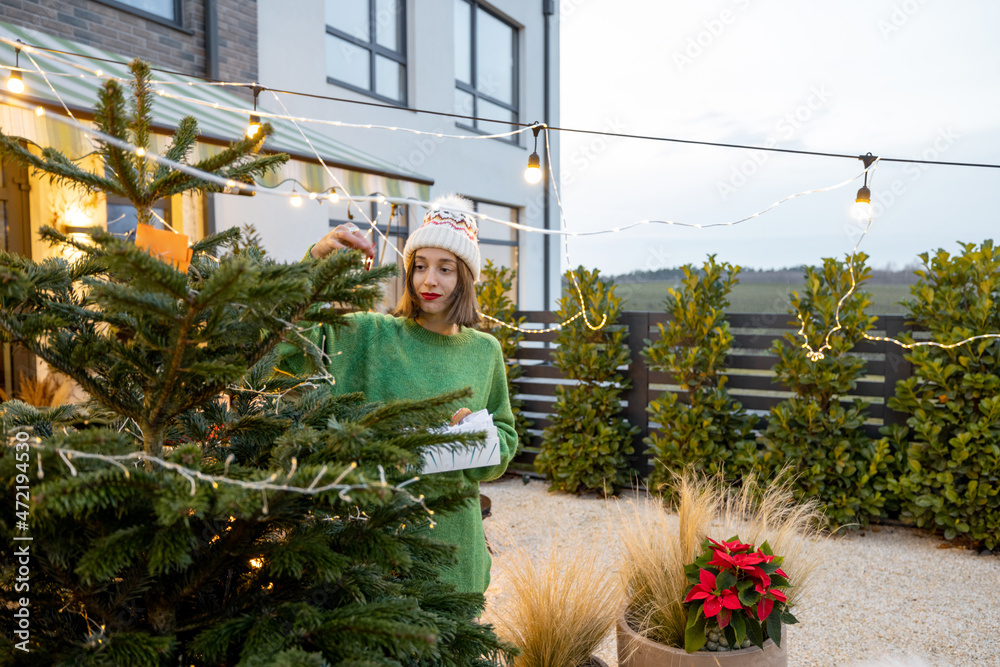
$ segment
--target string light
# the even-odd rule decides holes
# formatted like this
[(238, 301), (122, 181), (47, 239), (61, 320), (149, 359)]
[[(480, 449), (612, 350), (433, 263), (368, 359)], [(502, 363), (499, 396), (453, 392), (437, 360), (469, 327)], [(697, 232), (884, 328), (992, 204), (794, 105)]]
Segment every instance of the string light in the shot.
[[(15, 48), (15, 67), (16, 69), (12, 68), (6, 84), (9, 91), (16, 94), (24, 93), (25, 85), (20, 74), (19, 61), (20, 48)], [(21, 44), (21, 40), (17, 40), (17, 44)]]
[[(444, 135), (440, 133), (419, 131), (393, 126), (382, 126), (370, 124), (351, 124), (338, 121), (322, 121), (311, 119), (288, 116), (286, 108), (286, 115), (268, 114), (267, 115), (288, 120), (294, 123), (298, 120), (305, 122), (318, 122), (347, 127), (362, 127), (368, 129), (384, 129), (396, 131), (408, 131), (417, 134), (430, 134), (440, 137), (445, 136), (460, 139), (481, 139), (508, 136), (522, 132), (528, 129), (532, 130), (536, 139), (537, 147), (537, 134), (543, 127), (546, 131), (546, 150), (549, 154), (548, 168), (553, 181), (553, 187), (556, 194), (556, 198), (564, 228), (560, 230), (546, 230), (530, 227), (506, 220), (498, 219), (483, 215), (482, 218), (517, 229), (531, 233), (542, 233), (562, 235), (566, 241), (568, 236), (587, 236), (599, 234), (621, 232), (639, 225), (658, 224), (665, 224), (690, 227), (700, 229), (721, 226), (732, 226), (759, 216), (779, 205), (791, 199), (801, 196), (830, 190), (841, 187), (856, 179), (856, 177), (844, 182), (830, 187), (796, 193), (780, 200), (763, 210), (735, 221), (707, 224), (693, 224), (667, 220), (642, 220), (626, 225), (621, 225), (610, 229), (596, 230), (585, 232), (567, 231), (565, 213), (554, 177), (548, 140), (548, 130), (553, 129), (561, 131), (567, 131), (596, 134), (603, 134), (633, 138), (697, 144), (712, 145), (735, 148), (752, 149), (763, 149), (767, 147), (757, 147), (732, 144), (719, 144), (711, 142), (704, 142), (656, 137), (650, 137), (627, 135), (605, 132), (600, 132), (585, 130), (577, 130), (569, 128), (550, 128), (546, 125), (536, 123), (530, 126), (512, 132), (495, 135)], [(937, 164), (957, 166), (965, 166), (999, 168), (1000, 165), (935, 161), (909, 159), (874, 157), (869, 154), (861, 158), (869, 157), (873, 160), (927, 164)], [(986, 334), (977, 336), (952, 344), (941, 344), (933, 342), (924, 342), (908, 345), (894, 339), (889, 339), (882, 337), (874, 337), (864, 336), (872, 340), (888, 340), (904, 347), (909, 347), (923, 345), (937, 345), (941, 347), (954, 347), (979, 338), (990, 337), (1000, 337), (1000, 334)], [(225, 182), (211, 175), (185, 165), (178, 164), (161, 156), (156, 156), (157, 160), (162, 163), (213, 182)], [(50, 88), (62, 104), (65, 111), (79, 129), (83, 131), (86, 137), (90, 140), (90, 132), (98, 135), (102, 134), (86, 128), (77, 122), (51, 83), (46, 77), (46, 73), (31, 59), (33, 63)], [(351, 197), (345, 190), (349, 203), (356, 203), (364, 201), (373, 201), (377, 200), (381, 202), (389, 201), (394, 203), (428, 205), (428, 202), (421, 202), (414, 199), (390, 198)], [(853, 157), (846, 155), (808, 151), (798, 151), (785, 149), (769, 148), (777, 151), (821, 156), (838, 157)], [(868, 162), (863, 173), (865, 177), (865, 184), (859, 191), (857, 199), (863, 204), (867, 193), (869, 206), (870, 204), (870, 191), (867, 187)], [(206, 105), (210, 104), (201, 100), (177, 96), (167, 95), (166, 96), (188, 101), (198, 104)], [(260, 188), (254, 185), (245, 184), (240, 186), (240, 190), (249, 190), (249, 194), (255, 194)], [(301, 206), (301, 197), (295, 192), (291, 196), (292, 206)], [(574, 286), (583, 307), (582, 294), (574, 274), (570, 273), (574, 280)], [(102, 140), (114, 144), (123, 144), (124, 142), (116, 141), (114, 137), (102, 136)], [(373, 230), (378, 231), (377, 226), (364, 214), (359, 205), (358, 209), (369, 223)], [(333, 202), (339, 201), (339, 197), (333, 188), (328, 198)], [(581, 311), (579, 315), (583, 315), (588, 327), (594, 329), (600, 327), (594, 327), (587, 319), (585, 312)], [(249, 84), (232, 84), (228, 82), (211, 82), (215, 85), (239, 85), (244, 86)], [(567, 264), (572, 264), (569, 260), (568, 241), (565, 246)], [(309, 141), (310, 147), (319, 159), (319, 153)], [(320, 159), (321, 163), (332, 177), (333, 175), (329, 168)], [(226, 109), (228, 108), (215, 103), (211, 103), (213, 107)], [(35, 112), (41, 115), (45, 111), (38, 106)], [(97, 77), (102, 75), (101, 70), (92, 70)], [(10, 40), (0, 37), (0, 41), (13, 44)], [(182, 82), (162, 82), (171, 85), (178, 85)], [(527, 332), (538, 332), (543, 330), (526, 329)], [(165, 95), (164, 90), (156, 90), (158, 94)], [(518, 328), (506, 323), (501, 323), (512, 328)], [(270, 90), (277, 100), (276, 91)], [(268, 194), (280, 194), (284, 196), (289, 196), (284, 193), (272, 193)], [(23, 46), (26, 52), (30, 51), (29, 47)], [(78, 65), (71, 63), (75, 67), (86, 69)], [(298, 94), (290, 91), (280, 91), (292, 94)], [(399, 253), (398, 249), (393, 245), (394, 250)], [(852, 291), (853, 289), (853, 274), (852, 276)], [(194, 85), (193, 81), (187, 84)], [(553, 329), (547, 329), (543, 331), (550, 331)], [(494, 319), (484, 315), (488, 319)], [(128, 148), (126, 143), (123, 147)], [(211, 85), (207, 83), (202, 85)]]
[(539, 131), (544, 127), (536, 122), (531, 129), (534, 136), (534, 149), (528, 160), (528, 165), (524, 173), (524, 178), (530, 184), (536, 184), (540, 182), (542, 178), (542, 172), (540, 164), (540, 158), (537, 152), (537, 142)]
[(872, 216), (871, 197), (871, 192), (867, 185), (868, 168), (876, 158), (869, 152), (867, 155), (859, 157), (864, 163), (865, 167), (865, 181), (863, 186), (858, 191), (855, 204), (852, 211), (855, 217), (860, 221), (870, 220)]
[[(712, 225), (695, 225), (672, 221), (657, 221), (643, 220), (628, 225), (615, 227), (611, 229), (582, 232), (563, 230), (543, 230), (471, 212), (469, 213), (491, 221), (528, 232), (558, 234), (564, 237), (610, 233), (618, 233), (638, 225), (654, 223), (696, 227), (705, 227), (723, 225), (730, 226), (756, 217), (788, 200), (799, 196), (841, 187), (858, 178), (855, 177), (837, 185), (812, 191), (794, 194), (776, 202), (766, 209), (737, 221)], [(387, 239), (359, 205), (359, 202), (388, 202), (431, 206), (431, 203), (408, 198), (391, 198), (381, 195), (366, 197), (352, 197), (321, 158), (309, 139), (293, 119), (293, 124), (303, 137), (328, 173), (345, 191), (349, 204), (353, 203), (373, 230), (379, 234), (393, 249), (398, 255), (403, 256), (398, 248)], [(206, 180), (232, 188), (233, 179), (223, 179), (217, 176), (171, 160), (159, 155), (151, 154), (151, 159)], [(595, 330), (603, 327), (607, 320), (606, 313), (602, 318), (601, 323), (595, 326), (590, 322), (585, 313), (586, 307), (575, 273), (571, 273), (581, 308), (580, 314), (558, 325), (562, 327), (582, 315), (589, 329)], [(135, 150), (134, 146), (98, 131), (90, 130), (101, 140), (128, 150)], [(567, 227), (565, 213), (553, 174), (553, 186), (556, 192), (556, 197), (564, 227)], [(301, 196), (293, 189), (290, 202), (295, 207), (301, 206), (302, 202)], [(253, 192), (259, 191), (260, 187), (247, 184), (240, 186)], [(567, 263), (570, 266), (568, 243), (564, 246)], [(72, 123), (79, 129), (85, 129), (73, 118)], [(552, 175), (551, 155), (549, 153), (548, 167)], [(546, 128), (546, 151), (550, 152)], [(288, 196), (288, 193), (272, 193), (265, 189), (270, 194)], [(271, 91), (278, 103), (284, 106), (280, 99)], [(69, 123), (66, 119), (57, 118), (60, 122)], [(542, 331), (529, 329), (525, 332), (538, 332)], [(550, 328), (543, 331), (556, 330), (556, 328)], [(347, 213), (350, 218), (350, 205)]]
[[(668, 142), (756, 151), (766, 151), (809, 156), (857, 159), (856, 155), (841, 153), (790, 149), (773, 146), (726, 143), (575, 128), (550, 126), (546, 128), (556, 131), (652, 141)], [(485, 139), (509, 136), (532, 129), (533, 125), (417, 108), (406, 108), (411, 113), (432, 115), (476, 121), (503, 122), (522, 128), (511, 132), (488, 135), (451, 135), (402, 127), (371, 124), (355, 124), (297, 117), (300, 121), (322, 123), (347, 127), (393, 130), (440, 137), (463, 139)], [(101, 69), (93, 70), (53, 54), (65, 55), (127, 66), (127, 62), (44, 47), (35, 47), (0, 36), (0, 42), (13, 46), (20, 44), (26, 52), (38, 51), (45, 57), (88, 72), (96, 78), (113, 79), (127, 84), (131, 80), (104, 74)], [(260, 85), (255, 83), (226, 81), (159, 68), (149, 68), (153, 71), (199, 80), (191, 81), (150, 80), (150, 83), (170, 86), (249, 87)], [(288, 90), (263, 88), (274, 93), (302, 96), (329, 101), (399, 110), (398, 105), (377, 103), (363, 100), (342, 98)], [(1000, 164), (976, 163), (884, 157), (880, 160), (886, 162), (990, 168), (1000, 168)], [(214, 102), (182, 97), (176, 99), (248, 114), (248, 110), (222, 106)], [(52, 76), (69, 76), (64, 73), (51, 73)], [(166, 91), (156, 90), (157, 94), (164, 95)]]
[(254, 138), (260, 130), (261, 126), (261, 119), (257, 112), (257, 102), (259, 93), (262, 90), (260, 86), (256, 85), (252, 86), (253, 98), (253, 112), (249, 118), (249, 123), (245, 133), (248, 138)]

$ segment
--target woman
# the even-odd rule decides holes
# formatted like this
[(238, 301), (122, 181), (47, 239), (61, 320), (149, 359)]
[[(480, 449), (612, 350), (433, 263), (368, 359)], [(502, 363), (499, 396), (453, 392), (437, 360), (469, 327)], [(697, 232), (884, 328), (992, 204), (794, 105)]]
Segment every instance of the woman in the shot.
[[(485, 409), (491, 414), (499, 436), (501, 455), (500, 465), (439, 473), (473, 495), (459, 510), (438, 518), (434, 537), (458, 546), (456, 565), (445, 572), (443, 577), (461, 591), (484, 593), (489, 583), (490, 557), (485, 544), (478, 493), (479, 482), (494, 479), (502, 475), (516, 448), (517, 439), (508, 396), (504, 362), (498, 340), (473, 328), (479, 320), (474, 284), (481, 274), (477, 224), (470, 201), (453, 196), (434, 201), (418, 230), (410, 236), (404, 248), (405, 290), (392, 316), (369, 312), (350, 314), (348, 325), (334, 333), (325, 326), (308, 332), (314, 342), (325, 345), (330, 358), (328, 369), (335, 379), (334, 393), (362, 392), (368, 401), (419, 400), (470, 387), (473, 395), (451, 420), (456, 423), (469, 413)], [(374, 247), (352, 223), (338, 226), (309, 250), (312, 257), (321, 258), (340, 248), (356, 248), (374, 258)], [(301, 354), (284, 363), (291, 372), (307, 373), (305, 357)]]

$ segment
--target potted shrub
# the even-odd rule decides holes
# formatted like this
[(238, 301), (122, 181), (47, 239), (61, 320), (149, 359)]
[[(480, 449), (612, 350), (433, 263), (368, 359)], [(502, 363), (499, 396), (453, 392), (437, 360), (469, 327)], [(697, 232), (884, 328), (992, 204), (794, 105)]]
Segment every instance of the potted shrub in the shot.
[(746, 477), (738, 490), (726, 485), (720, 475), (705, 480), (686, 472), (673, 483), (676, 518), (663, 505), (633, 505), (621, 522), (623, 561), (620, 568), (625, 600), (619, 616), (617, 632), (620, 667), (751, 665), (774, 667), (787, 665), (787, 641), (781, 626), (796, 622), (791, 610), (804, 591), (818, 562), (817, 533), (823, 518), (814, 501), (796, 505), (790, 484), (780, 481), (761, 486), (753, 476)]

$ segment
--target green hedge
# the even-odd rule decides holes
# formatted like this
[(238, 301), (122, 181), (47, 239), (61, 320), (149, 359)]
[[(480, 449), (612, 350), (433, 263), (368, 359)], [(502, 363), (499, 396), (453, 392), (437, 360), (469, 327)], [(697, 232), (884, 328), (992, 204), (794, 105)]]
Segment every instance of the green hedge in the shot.
[[(476, 284), (476, 291), (481, 313), (501, 322), (520, 327), (525, 323), (525, 317), (516, 318), (517, 306), (510, 296), (512, 291), (515, 272), (509, 268), (495, 265), (489, 259), (482, 270), (480, 282)], [(515, 427), (518, 437), (518, 453), (529, 438), (528, 430), (533, 423), (523, 414), (523, 400), (517, 397), (519, 391), (514, 382), (524, 374), (521, 365), (514, 361), (518, 356), (518, 349), (525, 336), (516, 328), (505, 326), (489, 319), (484, 318), (478, 328), (494, 336), (499, 341), (506, 364), (507, 381), (510, 404), (515, 421)]]
[[(631, 382), (616, 369), (629, 363), (626, 328), (615, 324), (622, 311), (620, 298), (616, 296), (614, 284), (599, 277), (599, 272), (580, 267), (574, 272), (567, 272), (565, 288), (556, 314), (560, 321), (573, 320), (561, 327), (555, 339), (558, 346), (551, 357), (566, 379), (577, 380), (580, 384), (557, 387), (552, 424), (543, 430), (541, 451), (535, 460), (535, 468), (551, 482), (551, 489), (569, 492), (594, 491), (611, 493), (629, 482), (629, 465), (626, 456), (633, 452), (632, 440), (639, 430), (621, 417), (621, 395)], [(578, 316), (581, 312), (581, 298), (586, 307), (585, 316)]]
[[(947, 539), (964, 536), (993, 550), (1000, 541), (1000, 350), (1000, 340), (992, 336), (954, 347), (917, 346), (906, 358), (912, 365), (912, 376), (897, 385), (895, 397), (889, 401), (890, 408), (909, 414), (906, 427), (885, 428), (903, 453), (903, 469), (894, 488), (902, 500), (902, 518), (923, 527), (942, 529)], [(942, 249), (934, 255), (920, 254), (924, 267), (916, 272), (920, 279), (911, 289), (912, 298), (905, 302), (915, 325), (930, 332), (933, 341), (949, 344), (986, 332), (1000, 332), (1000, 249), (987, 240), (980, 246), (961, 244), (962, 252), (954, 257)]]
[[(785, 385), (796, 395), (772, 408), (763, 441), (766, 449), (762, 464), (771, 475), (785, 468), (795, 474), (794, 486), (797, 497), (819, 498), (832, 525), (867, 524), (871, 519), (886, 518), (893, 505), (886, 493), (894, 469), (894, 457), (887, 438), (872, 441), (862, 428), (867, 417), (867, 406), (860, 398), (846, 399), (866, 369), (866, 361), (851, 352), (873, 326), (874, 317), (864, 314), (871, 298), (859, 287), (869, 278), (871, 269), (865, 265), (866, 255), (862, 253), (849, 256), (846, 263), (828, 257), (821, 268), (807, 267), (803, 293), (793, 292), (790, 312), (801, 325), (801, 330), (775, 342), (771, 351), (779, 358), (774, 368), (776, 381)], [(813, 352), (822, 352), (821, 359), (803, 347), (803, 335)], [(851, 269), (858, 288), (845, 298), (852, 285)]]
[(644, 440), (654, 458), (653, 469), (648, 480), (649, 488), (657, 491), (672, 481), (673, 473), (689, 466), (714, 474), (724, 471), (729, 479), (753, 468), (757, 457), (757, 446), (753, 432), (757, 418), (747, 413), (742, 404), (731, 396), (726, 388), (725, 364), (733, 339), (724, 312), (729, 305), (728, 295), (736, 282), (740, 267), (716, 262), (711, 254), (700, 270), (691, 265), (682, 266), (684, 277), (679, 287), (669, 289), (664, 305), (670, 321), (659, 325), (660, 339), (654, 343), (647, 340), (643, 354), (650, 370), (669, 373), (684, 395), (667, 390), (650, 402), (647, 412), (660, 427)]

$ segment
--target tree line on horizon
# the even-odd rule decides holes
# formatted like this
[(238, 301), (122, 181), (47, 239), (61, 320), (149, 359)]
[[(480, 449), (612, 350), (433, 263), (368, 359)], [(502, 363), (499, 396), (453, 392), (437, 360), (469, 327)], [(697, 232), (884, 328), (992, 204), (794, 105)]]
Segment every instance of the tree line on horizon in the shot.
[[(779, 268), (764, 268), (742, 267), (740, 273), (740, 283), (761, 283), (798, 285), (802, 283), (807, 264)], [(670, 267), (652, 270), (638, 270), (610, 277), (618, 284), (631, 284), (681, 281), (684, 277), (684, 269), (680, 267)], [(915, 262), (898, 269), (894, 268), (891, 264), (882, 269), (873, 269), (868, 284), (899, 285), (915, 284), (917, 277), (913, 271), (920, 267)]]

